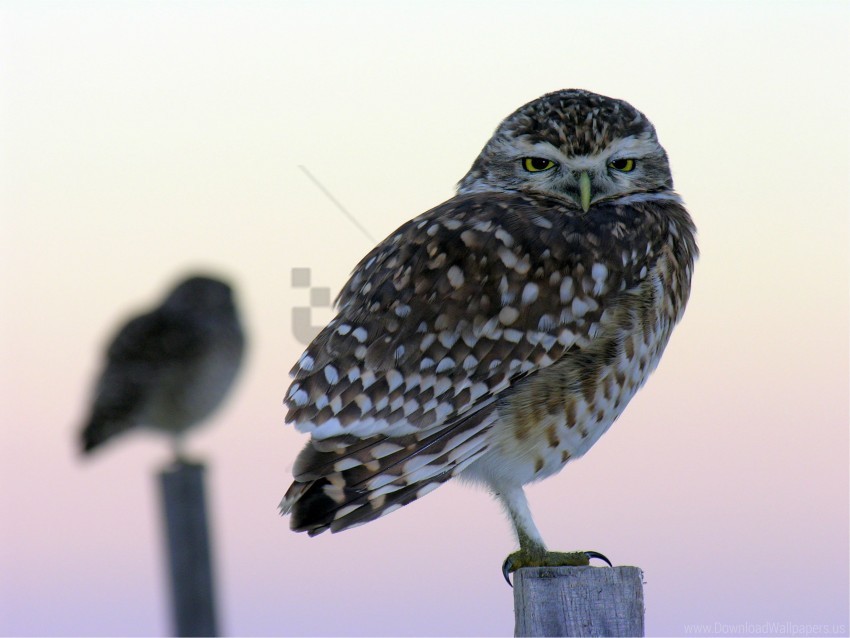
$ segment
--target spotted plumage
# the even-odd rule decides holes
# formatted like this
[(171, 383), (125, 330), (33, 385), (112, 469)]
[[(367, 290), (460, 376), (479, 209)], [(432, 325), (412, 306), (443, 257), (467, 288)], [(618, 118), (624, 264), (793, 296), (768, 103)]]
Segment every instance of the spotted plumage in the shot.
[(217, 279), (195, 276), (184, 280), (172, 290), (162, 304), (150, 312), (137, 316), (124, 325), (108, 347), (104, 369), (96, 385), (91, 413), (81, 433), (83, 451), (88, 452), (123, 432), (142, 426), (164, 431), (172, 435), (177, 446), (187, 429), (202, 421), (220, 404), (233, 382), (241, 363), (245, 341), (230, 287)]
[(576, 89), (547, 95), (519, 109), (502, 123), (460, 183), (457, 196), (401, 226), (358, 264), (337, 300), (338, 314), (310, 345), (292, 370), (294, 379), (286, 395), (287, 420), (312, 437), (296, 461), (293, 482), (281, 505), (296, 531), (338, 531), (376, 518), (421, 497), (455, 475), (487, 485), (505, 503), (523, 547), (544, 548), (528, 511), (521, 486), (558, 472), (568, 461), (584, 454), (612, 423), (655, 368), (688, 299), (696, 247), (692, 221), (674, 190), (666, 156), (649, 121), (627, 103)]

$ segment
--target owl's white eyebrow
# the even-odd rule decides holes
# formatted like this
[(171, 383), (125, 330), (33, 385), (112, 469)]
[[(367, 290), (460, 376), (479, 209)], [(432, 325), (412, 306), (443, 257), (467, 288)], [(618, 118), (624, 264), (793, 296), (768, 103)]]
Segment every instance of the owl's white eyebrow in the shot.
[(553, 160), (559, 163), (563, 163), (567, 159), (558, 149), (548, 142), (539, 142), (534, 144), (530, 144), (520, 139), (513, 149), (518, 151), (518, 157), (539, 157)]
[(659, 145), (655, 139), (636, 136), (630, 136), (628, 137), (616, 140), (606, 149), (599, 155), (608, 158), (612, 157), (635, 158), (639, 158), (658, 153), (659, 149)]

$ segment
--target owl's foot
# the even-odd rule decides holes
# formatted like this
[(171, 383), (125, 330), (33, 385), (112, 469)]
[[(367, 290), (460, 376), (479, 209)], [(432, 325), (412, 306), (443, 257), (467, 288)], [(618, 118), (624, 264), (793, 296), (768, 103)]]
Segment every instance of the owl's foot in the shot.
[(605, 562), (609, 567), (613, 567), (609, 559), (602, 554), (594, 551), (574, 552), (551, 552), (533, 553), (521, 549), (509, 555), (505, 560), (502, 566), (502, 572), (508, 584), (512, 586), (509, 576), (511, 572), (523, 567), (585, 566), (588, 566), (591, 558), (596, 558)]

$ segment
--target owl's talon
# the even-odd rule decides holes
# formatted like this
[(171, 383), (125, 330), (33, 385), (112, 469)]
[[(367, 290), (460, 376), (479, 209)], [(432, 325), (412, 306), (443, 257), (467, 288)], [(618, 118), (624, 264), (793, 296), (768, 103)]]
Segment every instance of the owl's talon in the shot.
[(605, 555), (595, 551), (585, 551), (565, 553), (557, 552), (530, 553), (526, 551), (520, 550), (509, 555), (502, 564), (502, 573), (507, 583), (513, 587), (509, 574), (523, 567), (588, 566), (591, 559), (599, 559), (606, 563), (609, 567), (613, 567), (612, 563)]
[(508, 556), (503, 563), (502, 568), (502, 572), (505, 579), (509, 586), (513, 587), (512, 583), (509, 577), (510, 572), (512, 571), (513, 563), (510, 556)]
[(604, 555), (598, 552), (594, 551), (587, 551), (583, 553), (585, 553), (589, 559), (597, 558), (605, 562), (608, 566), (613, 568), (611, 561)]

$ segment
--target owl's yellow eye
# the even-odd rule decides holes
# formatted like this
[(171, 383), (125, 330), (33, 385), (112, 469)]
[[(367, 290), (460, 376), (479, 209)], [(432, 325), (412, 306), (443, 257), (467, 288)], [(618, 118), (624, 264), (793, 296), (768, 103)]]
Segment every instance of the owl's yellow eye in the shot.
[(527, 157), (522, 160), (522, 163), (525, 170), (529, 172), (539, 172), (549, 170), (556, 166), (555, 162), (544, 158), (534, 157)]
[(608, 166), (611, 168), (621, 172), (631, 172), (635, 167), (635, 159), (615, 159), (608, 163)]

